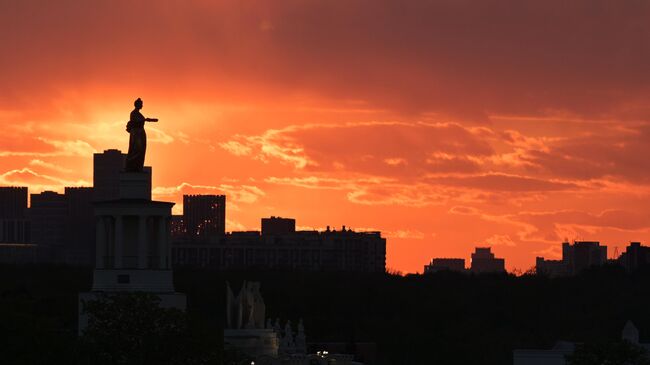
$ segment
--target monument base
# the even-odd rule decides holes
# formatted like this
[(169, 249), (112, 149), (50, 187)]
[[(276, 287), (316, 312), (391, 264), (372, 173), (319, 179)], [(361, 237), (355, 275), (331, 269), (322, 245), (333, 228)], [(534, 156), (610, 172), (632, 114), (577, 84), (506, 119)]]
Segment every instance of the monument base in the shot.
[(119, 195), (120, 199), (140, 199), (151, 200), (152, 167), (148, 166), (145, 166), (142, 172), (120, 172), (119, 177)]
[(224, 329), (224, 345), (234, 347), (251, 356), (270, 356), (275, 357), (278, 355), (279, 339), (276, 332), (272, 329)]
[(95, 269), (94, 274), (92, 291), (138, 291), (159, 293), (174, 292), (173, 281), (173, 274), (172, 270), (153, 270), (131, 269)]

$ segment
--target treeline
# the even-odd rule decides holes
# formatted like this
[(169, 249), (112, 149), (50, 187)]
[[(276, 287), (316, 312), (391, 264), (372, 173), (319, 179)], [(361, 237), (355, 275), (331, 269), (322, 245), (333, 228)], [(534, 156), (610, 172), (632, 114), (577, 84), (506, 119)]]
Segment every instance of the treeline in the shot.
[(262, 281), (262, 290), (269, 316), (292, 319), (304, 318), (308, 341), (366, 342), (377, 342), (380, 358), (387, 364), (511, 364), (512, 350), (517, 348), (548, 349), (557, 341), (596, 342), (620, 339), (622, 327), (629, 318), (641, 330), (641, 339), (650, 339), (650, 270), (629, 274), (616, 265), (586, 271), (577, 277), (552, 279), (534, 275), (471, 275), (443, 272), (427, 275), (390, 276), (386, 275), (278, 273), (233, 273), (224, 276), (230, 281), (257, 280)]
[[(511, 364), (514, 348), (550, 348), (558, 340), (582, 342), (598, 342), (619, 340), (624, 323), (630, 318), (640, 330), (642, 341), (650, 337), (650, 270), (629, 274), (614, 265), (586, 271), (577, 277), (552, 279), (533, 275), (470, 275), (447, 273), (402, 276), (383, 274), (271, 272), (222, 272), (182, 270), (175, 273), (175, 289), (188, 295), (188, 311), (194, 320), (203, 324), (203, 331), (213, 329), (218, 336), (223, 328), (224, 306), (224, 284), (227, 279), (238, 290), (244, 280), (259, 281), (269, 317), (294, 322), (303, 318), (308, 342), (342, 342), (346, 343), (373, 342), (378, 346), (378, 364)], [(0, 270), (0, 352), (3, 359), (22, 364), (73, 363), (78, 362), (72, 349), (76, 348), (77, 292), (90, 290), (93, 270), (67, 267), (24, 267), (2, 266)]]

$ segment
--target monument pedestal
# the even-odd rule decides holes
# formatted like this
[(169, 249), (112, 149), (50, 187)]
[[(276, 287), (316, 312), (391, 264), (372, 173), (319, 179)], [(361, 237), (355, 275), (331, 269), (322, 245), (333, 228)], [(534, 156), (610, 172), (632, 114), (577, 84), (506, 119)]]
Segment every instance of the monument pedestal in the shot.
[(119, 195), (121, 199), (142, 199), (151, 200), (152, 169), (150, 166), (145, 166), (142, 172), (120, 172), (119, 177)]
[(137, 291), (157, 293), (174, 293), (173, 280), (173, 274), (172, 270), (151, 270), (129, 269), (95, 269), (94, 275), (92, 291), (112, 292), (115, 291)]
[(160, 306), (178, 308), (184, 310), (186, 306), (185, 295), (174, 291), (171, 263), (171, 246), (170, 231), (171, 209), (175, 203), (151, 201), (151, 167), (145, 167), (143, 172), (121, 172), (119, 182), (120, 199), (94, 203), (96, 222), (96, 259), (92, 291), (79, 294), (79, 334), (86, 328), (88, 320), (87, 315), (83, 313), (82, 300), (90, 300), (98, 298), (100, 294), (124, 292), (142, 292), (155, 293), (161, 300)]
[(240, 350), (244, 353), (251, 356), (267, 356), (278, 357), (279, 340), (276, 332), (272, 329), (224, 329), (224, 345), (234, 347)]
[(280, 345), (280, 340), (278, 332), (274, 329), (270, 328), (265, 328), (265, 315), (266, 311), (264, 302), (260, 292), (260, 286), (258, 282), (246, 282), (245, 280), (238, 295), (234, 294), (228, 282), (226, 284), (226, 327), (224, 330), (224, 346), (236, 348), (244, 353), (257, 359), (261, 356), (266, 356), (274, 358), (278, 357), (278, 352)]

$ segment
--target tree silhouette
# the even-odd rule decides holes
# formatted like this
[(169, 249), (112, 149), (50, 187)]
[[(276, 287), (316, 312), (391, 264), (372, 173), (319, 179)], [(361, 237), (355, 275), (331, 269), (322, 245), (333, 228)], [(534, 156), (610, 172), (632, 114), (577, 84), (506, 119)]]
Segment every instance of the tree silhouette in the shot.
[(210, 344), (207, 340), (213, 336), (197, 335), (192, 331), (189, 319), (185, 312), (174, 308), (160, 308), (160, 299), (154, 294), (138, 292), (106, 294), (96, 300), (84, 302), (84, 310), (89, 314), (89, 323), (80, 340), (80, 363), (105, 364), (193, 364), (217, 363), (217, 343)]

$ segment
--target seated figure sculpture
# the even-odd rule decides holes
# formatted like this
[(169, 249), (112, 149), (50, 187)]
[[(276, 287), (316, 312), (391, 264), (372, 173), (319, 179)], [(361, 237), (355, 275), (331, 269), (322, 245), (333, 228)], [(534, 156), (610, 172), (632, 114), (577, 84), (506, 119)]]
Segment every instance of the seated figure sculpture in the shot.
[(265, 329), (265, 305), (260, 292), (260, 284), (257, 282), (244, 282), (242, 288), (238, 294), (234, 295), (229, 283), (227, 283), (226, 298), (226, 307), (227, 315), (226, 322), (227, 328), (234, 329)]

